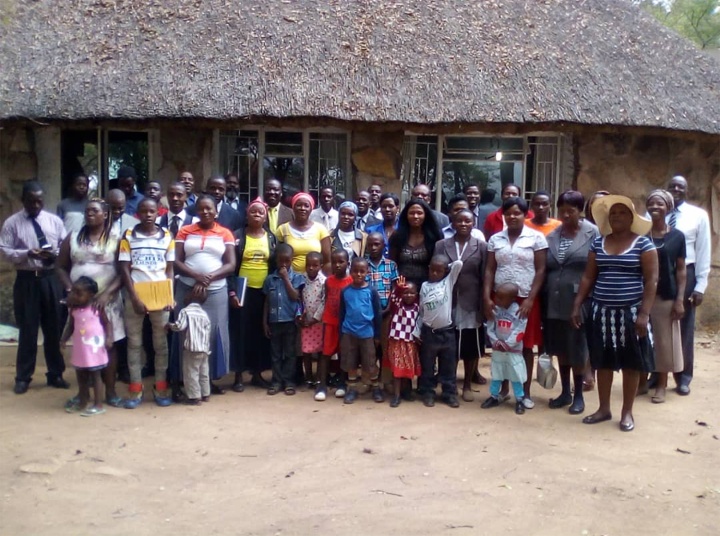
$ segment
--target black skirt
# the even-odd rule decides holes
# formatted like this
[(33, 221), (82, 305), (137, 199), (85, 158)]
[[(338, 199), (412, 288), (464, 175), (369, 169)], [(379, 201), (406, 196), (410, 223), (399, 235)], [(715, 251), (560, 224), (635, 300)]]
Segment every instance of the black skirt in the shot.
[[(545, 349), (548, 354), (557, 356), (559, 364), (563, 366), (583, 367), (588, 359), (587, 331), (582, 327), (579, 329), (574, 329), (569, 321), (558, 319), (548, 319), (544, 321), (543, 332), (543, 336), (545, 345)], [(585, 324), (588, 320), (585, 314), (583, 320)]]
[(248, 371), (254, 374), (271, 369), (270, 358), (270, 347), (269, 340), (265, 337), (262, 319), (265, 297), (261, 289), (247, 288), (243, 307), (239, 309), (230, 308), (230, 329), (232, 364), (231, 369), (235, 372), (241, 372)]
[(635, 328), (638, 310), (637, 306), (612, 308), (593, 302), (588, 337), (591, 364), (594, 369), (635, 370), (642, 372), (651, 372), (655, 369), (651, 328), (648, 323), (648, 336), (638, 338)]

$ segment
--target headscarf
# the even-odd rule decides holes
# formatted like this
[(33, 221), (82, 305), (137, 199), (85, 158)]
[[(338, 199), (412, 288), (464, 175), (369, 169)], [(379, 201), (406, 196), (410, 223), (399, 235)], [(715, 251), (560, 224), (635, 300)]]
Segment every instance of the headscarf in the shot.
[(260, 205), (264, 207), (266, 214), (268, 209), (268, 205), (263, 201), (261, 197), (258, 196), (257, 198), (250, 202), (247, 209), (248, 213), (249, 213), (250, 208), (254, 205)]
[(340, 204), (338, 208), (338, 212), (339, 212), (344, 208), (349, 208), (353, 211), (355, 216), (359, 215), (358, 214), (358, 208), (356, 204), (354, 202), (350, 201), (344, 201), (344, 202)]
[(646, 205), (650, 198), (656, 196), (662, 199), (665, 203), (667, 207), (667, 212), (668, 214), (674, 210), (674, 199), (672, 195), (667, 191), (663, 189), (655, 189), (649, 193), (646, 199)]
[(305, 192), (299, 192), (292, 197), (291, 204), (292, 208), (294, 208), (297, 202), (302, 199), (307, 200), (310, 204), (312, 211), (315, 207), (315, 202), (311, 195)]

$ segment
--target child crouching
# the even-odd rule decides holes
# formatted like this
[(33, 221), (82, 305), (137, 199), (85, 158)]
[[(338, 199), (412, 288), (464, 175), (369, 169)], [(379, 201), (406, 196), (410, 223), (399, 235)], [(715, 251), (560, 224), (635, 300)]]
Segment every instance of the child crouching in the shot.
[(344, 397), (344, 404), (352, 404), (360, 394), (358, 387), (364, 392), (372, 390), (373, 401), (380, 403), (384, 401), (384, 396), (379, 383), (376, 350), (380, 343), (380, 335), (382, 315), (379, 293), (367, 283), (368, 263), (365, 258), (357, 257), (352, 260), (350, 272), (352, 283), (342, 291), (340, 307), (341, 351), (341, 368), (346, 375), (361, 366), (361, 386), (357, 386), (357, 378), (348, 378), (348, 389)]
[(518, 293), (518, 286), (512, 283), (504, 283), (497, 288), (494, 300), (494, 319), (487, 321), (487, 335), (492, 347), (490, 397), (483, 402), (481, 407), (485, 409), (500, 405), (499, 394), (503, 380), (509, 380), (516, 398), (515, 414), (525, 414), (525, 408), (523, 404), (524, 393), (523, 384), (527, 379), (526, 367), (522, 353), (523, 347), (523, 340), (527, 319), (518, 317), (519, 305), (515, 303)]
[(184, 332), (182, 363), (183, 378), (188, 405), (199, 405), (201, 401), (205, 402), (209, 401), (211, 392), (209, 374), (209, 365), (211, 322), (206, 312), (202, 309), (201, 305), (204, 301), (204, 295), (193, 293), (188, 294), (186, 300), (189, 304), (179, 312), (177, 321), (165, 325), (167, 331)]

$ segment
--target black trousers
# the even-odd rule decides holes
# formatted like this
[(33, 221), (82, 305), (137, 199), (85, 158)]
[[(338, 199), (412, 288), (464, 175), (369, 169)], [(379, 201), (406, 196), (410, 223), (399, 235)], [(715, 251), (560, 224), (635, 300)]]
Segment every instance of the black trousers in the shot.
[(418, 380), (418, 392), (422, 395), (434, 394), (435, 386), (435, 364), (437, 358), (438, 372), (438, 380), (442, 387), (443, 396), (457, 395), (457, 367), (458, 363), (455, 328), (451, 327), (442, 330), (434, 331), (423, 324), (421, 332), (422, 342), (420, 348), (419, 355), (421, 366), (421, 374)]
[(47, 378), (60, 377), (65, 369), (64, 359), (60, 351), (60, 340), (64, 326), (61, 325), (62, 311), (62, 287), (53, 270), (38, 277), (32, 271), (18, 271), (13, 290), (14, 312), (19, 331), (19, 341), (16, 362), (16, 381), (31, 381), (35, 370), (38, 349), (37, 340), (40, 327), (44, 337), (44, 354), (48, 371)]
[(695, 265), (691, 264), (687, 266), (687, 280), (684, 301), (685, 314), (680, 321), (683, 358), (684, 366), (682, 372), (674, 374), (676, 381), (679, 385), (688, 385), (692, 382), (694, 367), (694, 346), (695, 308), (694, 304), (690, 303), (689, 299), (692, 295), (696, 284), (695, 271)]
[(295, 322), (286, 322), (270, 323), (270, 328), (272, 335), (270, 342), (270, 350), (272, 365), (272, 384), (277, 388), (286, 387), (295, 387), (295, 378), (297, 354), (296, 349), (296, 344), (297, 328)]

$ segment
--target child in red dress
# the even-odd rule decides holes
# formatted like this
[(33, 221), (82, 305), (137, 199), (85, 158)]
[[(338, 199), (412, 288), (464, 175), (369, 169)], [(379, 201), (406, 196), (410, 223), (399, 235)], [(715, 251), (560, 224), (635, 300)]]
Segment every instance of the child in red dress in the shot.
[(420, 364), (418, 346), (412, 334), (415, 328), (419, 310), (417, 287), (413, 282), (406, 282), (404, 277), (400, 275), (397, 286), (391, 296), (390, 310), (392, 317), (390, 323), (390, 327), (387, 351), (393, 377), (393, 397), (390, 402), (390, 407), (395, 408), (399, 406), (401, 399), (401, 388), (403, 383), (411, 383), (413, 378), (420, 375)]

